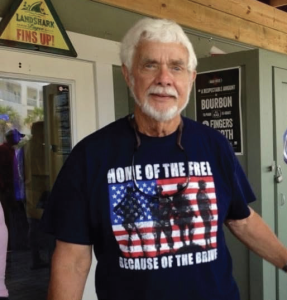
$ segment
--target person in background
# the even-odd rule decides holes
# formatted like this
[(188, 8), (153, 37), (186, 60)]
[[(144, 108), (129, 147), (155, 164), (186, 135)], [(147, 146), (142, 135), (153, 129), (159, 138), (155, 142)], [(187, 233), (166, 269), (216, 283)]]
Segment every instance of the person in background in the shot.
[(1, 203), (0, 204), (0, 300), (8, 300), (8, 291), (5, 284), (6, 261), (7, 253), (8, 237), (8, 233), (4, 218), (4, 215)]
[(20, 133), (17, 129), (9, 129), (5, 135), (6, 141), (0, 147), (0, 201), (2, 205), (4, 213), (6, 225), (8, 230), (9, 236), (9, 247), (11, 240), (10, 231), (11, 215), (13, 211), (18, 210), (23, 204), (22, 202), (25, 198), (24, 194), (23, 185), (23, 164), (22, 149), (16, 149), (16, 147), (25, 135)]
[[(190, 94), (196, 75), (197, 60), (191, 43), (180, 26), (169, 20), (143, 18), (126, 33), (121, 46), (121, 57), (123, 74), (135, 100), (134, 113), (110, 124), (85, 138), (75, 146), (55, 182), (43, 220), (45, 230), (55, 235), (57, 243), (53, 256), (48, 300), (81, 300), (91, 262), (93, 248), (97, 259), (96, 276), (96, 292), (99, 300), (240, 300), (239, 290), (232, 274), (232, 262), (224, 237), (224, 224), (228, 227), (234, 235), (250, 249), (277, 267), (287, 271), (287, 249), (278, 239), (261, 218), (248, 204), (255, 201), (255, 196), (229, 142), (221, 133), (209, 127), (184, 117), (180, 115), (188, 103)], [(178, 195), (184, 195), (189, 202), (184, 207), (193, 211), (198, 217), (174, 222), (170, 209), (155, 217), (152, 213), (152, 207), (156, 209), (159, 201), (166, 202), (173, 208)], [(128, 193), (138, 203), (125, 212), (126, 218), (115, 213), (114, 209)], [(140, 242), (136, 231), (131, 238), (122, 224), (127, 217), (133, 217), (142, 238)], [(171, 231), (167, 238), (163, 233), (157, 240), (153, 234), (156, 222), (165, 222)], [(184, 236), (180, 238), (180, 226), (184, 222), (195, 222), (190, 227), (195, 229), (191, 235), (186, 231)], [(202, 181), (204, 181), (204, 197), (196, 197)], [(206, 210), (207, 199), (209, 217), (207, 222), (199, 210)], [(161, 186), (161, 193), (154, 191), (157, 186)], [(208, 231), (208, 238), (203, 237)]]
[(45, 159), (45, 144), (44, 125), (44, 121), (37, 121), (32, 124), (31, 129), (31, 139), (24, 145), (25, 179), (26, 201), (25, 207), (27, 219), (29, 226), (29, 230), (28, 235), (31, 254), (31, 270), (47, 267), (49, 266), (48, 261), (48, 236), (40, 229), (40, 221), (45, 207), (49, 189), (49, 176), (47, 170), (47, 165)]

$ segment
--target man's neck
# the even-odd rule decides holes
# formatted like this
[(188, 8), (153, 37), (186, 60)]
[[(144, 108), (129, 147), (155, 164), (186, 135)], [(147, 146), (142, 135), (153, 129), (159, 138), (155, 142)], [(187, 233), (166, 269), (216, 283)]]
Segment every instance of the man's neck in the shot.
[(181, 117), (182, 116), (178, 115), (174, 118), (168, 121), (164, 122), (159, 122), (148, 116), (140, 111), (140, 109), (135, 109), (134, 113), (138, 131), (148, 136), (159, 137), (167, 136), (167, 135), (171, 134), (176, 131), (181, 121)]

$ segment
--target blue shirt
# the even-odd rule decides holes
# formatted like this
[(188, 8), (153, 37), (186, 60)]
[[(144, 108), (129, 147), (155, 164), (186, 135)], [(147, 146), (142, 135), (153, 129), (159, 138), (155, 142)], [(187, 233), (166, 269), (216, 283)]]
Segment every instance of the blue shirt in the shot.
[[(56, 235), (57, 239), (72, 243), (94, 245), (94, 251), (98, 261), (96, 273), (96, 289), (99, 300), (194, 300), (239, 300), (239, 292), (232, 275), (232, 261), (224, 239), (223, 224), (226, 219), (242, 219), (249, 216), (248, 203), (256, 199), (243, 171), (229, 143), (223, 135), (213, 129), (183, 117), (183, 131), (181, 142), (185, 152), (180, 149), (177, 144), (178, 131), (164, 137), (151, 137), (140, 134), (141, 146), (135, 151), (135, 136), (127, 117), (113, 123), (85, 138), (75, 146), (61, 171), (55, 184), (44, 217), (45, 230)], [(187, 188), (181, 193), (176, 193), (187, 183)]]

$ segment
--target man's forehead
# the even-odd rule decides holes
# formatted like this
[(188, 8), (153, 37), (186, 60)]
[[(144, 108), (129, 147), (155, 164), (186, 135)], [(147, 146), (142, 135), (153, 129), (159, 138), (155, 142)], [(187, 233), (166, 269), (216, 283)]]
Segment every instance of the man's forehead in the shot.
[(167, 59), (172, 62), (180, 62), (185, 63), (188, 59), (188, 51), (185, 46), (179, 43), (166, 43), (155, 41), (143, 41), (141, 42), (140, 42), (137, 48), (136, 55), (142, 61), (157, 61), (161, 59)]

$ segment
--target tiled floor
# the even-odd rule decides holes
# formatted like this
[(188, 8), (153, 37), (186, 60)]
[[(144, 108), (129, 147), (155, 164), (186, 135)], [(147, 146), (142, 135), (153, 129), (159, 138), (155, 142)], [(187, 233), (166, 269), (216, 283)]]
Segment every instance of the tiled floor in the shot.
[(31, 263), (30, 259), (31, 255), (29, 250), (19, 250), (17, 251), (8, 252), (7, 260), (6, 275), (6, 284), (9, 291), (9, 300), (46, 300), (48, 282), (49, 278), (49, 272), (50, 272), (48, 267), (34, 270), (30, 270)]
[[(54, 248), (54, 238), (41, 231), (39, 220), (33, 219), (27, 219), (25, 211), (22, 206), (19, 209), (9, 213), (10, 218), (9, 229), (9, 238), (6, 271), (6, 283), (9, 294), (9, 300), (46, 300), (47, 296), (47, 292), (50, 270), (48, 262), (51, 260), (51, 254)], [(33, 257), (35, 262), (41, 261), (46, 262), (45, 268), (31, 269), (32, 263), (32, 250), (33, 248)]]

